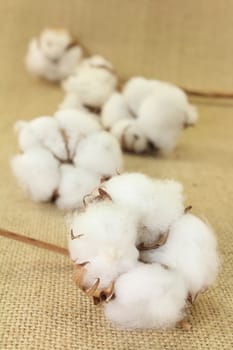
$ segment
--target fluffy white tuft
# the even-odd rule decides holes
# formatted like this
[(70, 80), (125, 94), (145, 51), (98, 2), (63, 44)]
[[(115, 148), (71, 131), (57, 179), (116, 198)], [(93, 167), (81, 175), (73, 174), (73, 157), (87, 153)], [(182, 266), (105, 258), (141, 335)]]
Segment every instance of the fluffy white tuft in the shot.
[(191, 214), (185, 214), (174, 223), (171, 228), (169, 234), (166, 244), (157, 249), (142, 253), (142, 260), (149, 262), (159, 262), (177, 270), (183, 277), (187, 283), (189, 291), (193, 298), (199, 293), (205, 291), (215, 280), (217, 276), (219, 265), (219, 259), (217, 249), (217, 244), (216, 239), (211, 228), (198, 218)]
[(166, 234), (172, 223), (182, 215), (184, 211), (183, 198), (183, 189), (180, 183), (170, 180), (154, 180), (140, 173), (126, 173), (122, 175), (116, 176), (105, 182), (102, 186), (111, 197), (114, 202), (120, 205), (125, 206), (134, 211), (138, 218), (139, 223), (142, 229), (139, 232), (137, 242), (138, 243), (150, 244), (157, 240), (161, 235)]
[(123, 164), (122, 153), (118, 142), (115, 137), (108, 133), (104, 131), (100, 132), (94, 133), (87, 137), (81, 140), (76, 150), (76, 155), (74, 159), (75, 166), (81, 167), (87, 170), (95, 172), (106, 176), (111, 175), (115, 175), (117, 172), (122, 170)]
[(58, 197), (56, 201), (56, 205), (61, 209), (65, 209), (68, 210), (81, 207), (83, 204), (83, 200), (84, 196), (92, 192), (100, 183), (100, 175), (96, 174), (80, 168), (76, 168), (72, 165), (68, 164), (64, 164), (60, 166), (61, 177), (58, 189)]
[(31, 121), (18, 124), (19, 122), (16, 123), (16, 128), (18, 128), (17, 125), (21, 125), (18, 132), (18, 140), (21, 151), (26, 151), (33, 148), (38, 147), (43, 147), (49, 150), (55, 156), (62, 160), (67, 160), (68, 156), (63, 137), (62, 137), (57, 120), (51, 117), (47, 116), (43, 116), (35, 119)]
[(96, 63), (96, 57), (94, 56), (83, 61), (83, 62), (77, 70), (75, 74), (71, 76), (64, 82), (62, 86), (67, 93), (71, 93), (76, 94), (78, 99), (82, 105), (91, 107), (100, 108), (104, 104), (114, 91), (116, 88), (118, 79), (113, 71), (109, 67), (110, 63), (103, 58), (101, 58), (102, 65), (101, 63), (100, 65), (99, 58)]
[(59, 128), (65, 131), (66, 136), (70, 155), (72, 157), (74, 156), (78, 143), (81, 139), (89, 135), (102, 129), (100, 123), (94, 118), (92, 114), (84, 110), (66, 109), (68, 110), (61, 110), (55, 113), (54, 117), (58, 122)]
[(132, 115), (128, 109), (127, 105), (121, 93), (115, 92), (110, 97), (106, 102), (103, 107), (101, 113), (101, 121), (104, 127), (104, 128), (109, 129), (118, 121), (124, 119), (133, 119)]
[(135, 216), (128, 210), (109, 201), (102, 202), (88, 206), (85, 211), (74, 215), (70, 225), (70, 230), (72, 230), (74, 235), (83, 235), (78, 238), (69, 240), (69, 250), (71, 259), (77, 263), (81, 263), (89, 260), (89, 264), (84, 267), (87, 271), (85, 277), (84, 284), (89, 287), (98, 278), (100, 278), (100, 287), (105, 287), (119, 275), (133, 267), (137, 262), (138, 256), (138, 252), (135, 246), (137, 231)]
[(170, 328), (175, 326), (184, 316), (184, 310), (186, 305), (187, 289), (186, 284), (178, 273), (174, 270), (168, 270), (158, 264), (146, 264), (138, 263), (137, 267), (121, 275), (117, 280), (115, 284), (115, 298), (105, 305), (105, 314), (108, 319), (122, 327), (127, 328)]
[(50, 201), (54, 193), (58, 186), (60, 178), (59, 169), (59, 162), (46, 150), (39, 148), (35, 148), (27, 151), (23, 154), (20, 154), (14, 157), (11, 162), (11, 166), (14, 174), (19, 184), (24, 191), (31, 199), (37, 202), (42, 201)]

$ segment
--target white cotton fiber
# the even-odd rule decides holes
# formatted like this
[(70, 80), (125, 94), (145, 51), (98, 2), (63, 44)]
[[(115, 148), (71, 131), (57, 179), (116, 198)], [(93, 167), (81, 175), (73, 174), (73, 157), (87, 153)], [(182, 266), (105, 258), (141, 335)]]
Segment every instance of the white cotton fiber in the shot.
[(58, 81), (64, 79), (72, 73), (80, 62), (83, 54), (82, 48), (76, 43), (74, 41), (70, 34), (65, 30), (46, 29), (41, 34), (39, 38), (35, 38), (30, 41), (26, 58), (26, 66), (29, 72), (34, 75), (42, 77), (52, 81)]
[(183, 196), (183, 189), (180, 183), (170, 180), (155, 180), (150, 178), (145, 175), (138, 173), (124, 173), (126, 174), (116, 176), (103, 183), (102, 188), (105, 189), (112, 199), (114, 203), (124, 206), (134, 211), (137, 216), (142, 229), (138, 234), (137, 244), (138, 243), (150, 244), (157, 240), (161, 235), (166, 234), (172, 223), (182, 215), (184, 211)]
[(100, 287), (107, 287), (109, 283), (113, 281), (117, 276), (133, 267), (137, 262), (139, 253), (135, 246), (137, 231), (135, 216), (130, 213), (127, 209), (117, 205), (110, 201), (106, 201), (95, 204), (89, 205), (84, 212), (73, 215), (70, 225), (70, 228), (75, 236), (82, 235), (78, 238), (69, 240), (69, 250), (71, 259), (77, 263), (81, 263), (86, 261), (90, 262), (84, 267), (87, 271), (85, 276), (84, 285), (87, 287), (91, 286), (96, 279), (100, 277)]
[(115, 74), (109, 66), (109, 62), (102, 58), (99, 62), (94, 55), (93, 57), (84, 60), (74, 75), (70, 76), (62, 85), (65, 91), (69, 93), (75, 93), (80, 101), (82, 105), (90, 107), (101, 108), (116, 88), (118, 79)]
[(126, 103), (122, 94), (115, 92), (110, 97), (106, 102), (103, 107), (101, 113), (101, 123), (103, 124), (104, 128), (109, 129), (118, 121), (124, 119), (132, 119), (133, 117), (131, 113), (129, 111)]
[(47, 150), (39, 148), (35, 148), (30, 150), (29, 150), (23, 154), (16, 155), (11, 162), (11, 166), (14, 174), (19, 184), (26, 194), (33, 200), (38, 202), (43, 201), (50, 201), (54, 193), (58, 186), (60, 178), (59, 169), (59, 163)]
[(111, 133), (117, 138), (120, 143), (123, 150), (136, 153), (144, 153), (150, 150), (151, 150), (150, 145), (147, 139), (143, 133), (142, 133), (140, 128), (136, 120), (134, 119), (124, 119), (116, 122), (113, 126), (111, 130)]
[(100, 183), (100, 176), (80, 168), (77, 168), (72, 165), (68, 164), (63, 164), (60, 168), (60, 174), (61, 172), (59, 186), (57, 191), (58, 193), (58, 197), (56, 201), (56, 205), (61, 209), (69, 210), (78, 208), (83, 205), (83, 200), (84, 196), (92, 192)]
[(110, 175), (115, 175), (119, 171), (121, 171), (123, 166), (123, 162), (121, 150), (119, 144), (114, 136), (104, 131), (94, 133), (80, 141), (76, 150), (76, 155), (74, 159), (75, 165), (83, 168), (90, 171), (107, 176)]
[(166, 244), (157, 249), (145, 252), (142, 252), (142, 260), (149, 262), (159, 262), (177, 270), (182, 275), (186, 282), (190, 293), (194, 300), (198, 293), (203, 291), (213, 284), (217, 276), (219, 265), (219, 259), (217, 249), (217, 242), (212, 230), (208, 225), (193, 215), (187, 213), (177, 220), (170, 229), (168, 238)]
[(144, 99), (139, 109), (137, 122), (140, 129), (148, 139), (156, 145), (161, 151), (168, 152), (174, 149), (178, 138), (182, 131), (184, 126), (188, 126), (188, 112), (190, 108), (187, 102), (181, 98), (179, 94), (174, 93), (173, 89), (166, 89), (157, 93), (152, 93)]
[(116, 280), (115, 287), (115, 298), (108, 303), (104, 305), (105, 314), (108, 319), (121, 327), (128, 328), (170, 328), (175, 326), (178, 322), (184, 318), (187, 294), (187, 288), (185, 283), (179, 274), (173, 270), (168, 270), (158, 264), (146, 264), (138, 263), (138, 266), (123, 274)]
[(63, 161), (67, 160), (68, 156), (64, 140), (59, 128), (57, 120), (51, 117), (47, 116), (43, 116), (32, 120), (28, 122), (22, 121), (18, 121), (15, 125), (15, 129), (18, 134), (18, 140), (21, 151), (26, 151), (35, 147), (43, 147), (48, 150), (56, 157)]
[(94, 118), (92, 114), (84, 110), (66, 109), (68, 110), (61, 110), (55, 113), (54, 117), (57, 121), (60, 129), (64, 130), (67, 138), (67, 142), (71, 158), (74, 156), (78, 143), (81, 139), (89, 135), (102, 129), (100, 123)]
[(153, 90), (153, 85), (151, 80), (146, 79), (142, 77), (132, 77), (124, 86), (122, 94), (128, 106), (133, 113), (137, 116), (142, 102)]
[(62, 102), (59, 104), (58, 109), (61, 110), (66, 109), (70, 109), (85, 110), (85, 108), (83, 107), (81, 102), (77, 94), (73, 92), (69, 92), (67, 93), (66, 93), (64, 98)]

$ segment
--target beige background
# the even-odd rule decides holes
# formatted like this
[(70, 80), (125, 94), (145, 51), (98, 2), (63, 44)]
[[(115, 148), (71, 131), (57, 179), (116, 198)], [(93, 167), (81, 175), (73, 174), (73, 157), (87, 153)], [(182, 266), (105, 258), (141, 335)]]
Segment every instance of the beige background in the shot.
[[(232, 91), (232, 23), (233, 1), (201, 1), (97, 0), (49, 1), (12, 0), (0, 2), (0, 178), (0, 227), (66, 247), (66, 231), (63, 214), (51, 205), (36, 204), (25, 198), (12, 177), (9, 166), (9, 159), (18, 150), (12, 129), (13, 123), (18, 119), (31, 119), (39, 115), (53, 113), (62, 98), (62, 92), (58, 86), (31, 78), (24, 70), (23, 58), (28, 40), (46, 25), (66, 26), (76, 33), (90, 52), (104, 54), (113, 61), (122, 77), (126, 78), (134, 74), (141, 74), (173, 81), (181, 85), (194, 88)], [(180, 330), (164, 332), (152, 331), (137, 332), (119, 331), (105, 320), (100, 308), (95, 308), (76, 288), (72, 281), (72, 267), (68, 258), (4, 238), (0, 238), (0, 350), (95, 349), (170, 349), (233, 349), (233, 300), (232, 296), (233, 280), (232, 273), (233, 181), (233, 114), (232, 101), (200, 100), (197, 101), (201, 117), (197, 126), (186, 131), (182, 136), (175, 152), (167, 158), (125, 156), (125, 170), (144, 172), (152, 176), (179, 180), (184, 184), (187, 205), (193, 204), (193, 212), (208, 219), (215, 229), (218, 237), (223, 264), (218, 284), (200, 298), (189, 314), (193, 329), (186, 333)]]

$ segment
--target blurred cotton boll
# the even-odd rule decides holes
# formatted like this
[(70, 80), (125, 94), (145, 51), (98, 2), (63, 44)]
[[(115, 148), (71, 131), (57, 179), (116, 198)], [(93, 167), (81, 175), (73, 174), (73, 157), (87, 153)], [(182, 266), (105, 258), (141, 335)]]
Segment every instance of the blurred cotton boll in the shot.
[[(74, 106), (75, 102), (75, 95), (76, 95), (78, 103), (87, 108), (92, 108), (101, 109), (103, 105), (115, 90), (117, 87), (118, 82), (118, 78), (110, 62), (100, 56), (92, 56), (92, 57), (85, 59), (76, 71), (76, 73), (71, 76), (63, 82), (62, 86), (67, 94), (62, 104), (63, 108), (64, 106), (69, 107), (69, 102), (72, 106), (70, 107)], [(67, 97), (71, 95), (72, 93), (72, 99)]]
[(80, 45), (74, 40), (69, 32), (64, 29), (45, 29), (38, 38), (34, 38), (30, 41), (26, 57), (26, 67), (31, 74), (53, 81), (59, 81), (68, 77), (76, 69), (77, 65), (82, 61), (83, 51)]

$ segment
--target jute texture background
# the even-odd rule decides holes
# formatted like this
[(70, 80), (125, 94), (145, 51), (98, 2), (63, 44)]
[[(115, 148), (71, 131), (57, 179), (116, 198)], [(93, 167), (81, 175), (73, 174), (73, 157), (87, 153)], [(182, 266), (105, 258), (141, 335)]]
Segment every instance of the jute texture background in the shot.
[[(28, 39), (47, 25), (66, 26), (77, 35), (91, 53), (100, 53), (112, 60), (123, 78), (138, 74), (165, 79), (190, 88), (233, 91), (232, 40), (233, 28), (232, 23), (233, 1), (189, 1), (91, 0), (49, 1), (11, 0), (0, 4), (0, 143), (0, 227), (61, 246), (66, 248), (66, 231), (63, 214), (50, 204), (36, 204), (25, 198), (12, 177), (9, 166), (9, 160), (18, 149), (12, 129), (14, 121), (18, 119), (29, 119), (54, 112), (63, 95), (58, 86), (34, 79), (26, 74), (23, 63), (23, 59)], [(67, 257), (35, 247), (0, 237), (0, 350), (95, 349), (228, 349), (233, 349), (233, 279), (232, 272), (233, 256), (232, 252), (233, 202), (233, 110), (231, 101), (194, 100), (198, 105), (201, 117), (197, 126), (185, 132), (173, 154), (165, 158), (125, 156), (125, 168), (129, 171), (141, 171), (154, 177), (173, 178), (184, 183), (187, 205), (192, 204), (194, 213), (209, 220), (216, 231), (223, 261), (222, 269), (217, 285), (201, 297), (190, 311), (190, 320), (193, 326), (191, 331), (176, 330), (163, 332), (153, 331), (121, 331), (110, 325), (104, 318), (101, 308), (97, 308), (77, 290), (72, 281), (72, 265)]]

